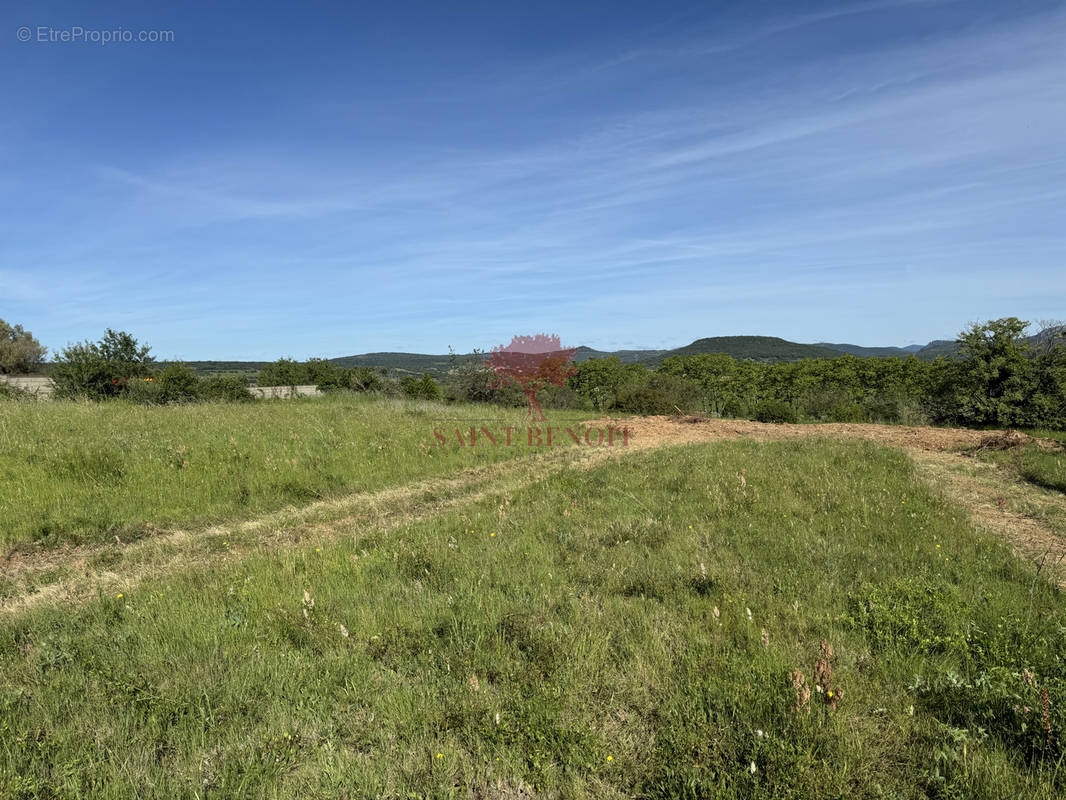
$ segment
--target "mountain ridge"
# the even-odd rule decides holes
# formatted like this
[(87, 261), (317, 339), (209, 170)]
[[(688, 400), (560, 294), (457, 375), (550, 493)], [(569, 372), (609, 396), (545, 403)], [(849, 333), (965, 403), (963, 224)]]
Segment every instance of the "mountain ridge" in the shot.
[[(607, 351), (585, 346), (576, 346), (574, 359), (579, 362), (592, 358), (616, 357), (624, 363), (638, 363), (655, 368), (665, 357), (721, 353), (740, 360), (750, 360), (768, 363), (795, 361), (806, 358), (836, 358), (848, 355), (862, 358), (879, 357), (916, 357), (922, 360), (931, 360), (940, 356), (951, 357), (955, 352), (958, 344), (953, 340), (934, 340), (924, 345), (871, 347), (842, 343), (819, 342), (810, 344), (795, 342), (778, 337), (745, 335), (700, 338), (686, 345), (671, 349), (627, 349)], [(384, 351), (325, 359), (339, 367), (365, 366), (385, 369), (394, 374), (421, 374), (426, 372), (438, 376), (448, 373), (457, 358), (466, 358), (474, 354), (429, 354)], [(249, 361), (189, 361), (189, 365), (202, 375), (226, 372), (257, 372), (271, 362)], [(1026, 338), (1031, 344), (1039, 344), (1054, 332), (1052, 328)]]

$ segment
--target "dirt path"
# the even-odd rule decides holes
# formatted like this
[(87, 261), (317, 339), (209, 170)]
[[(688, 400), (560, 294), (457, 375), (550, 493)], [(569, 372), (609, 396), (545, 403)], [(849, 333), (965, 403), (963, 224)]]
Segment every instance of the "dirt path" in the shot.
[(912, 450), (934, 451), (957, 450), (980, 445), (991, 435), (987, 432), (962, 429), (918, 427), (856, 423), (794, 424), (772, 424), (743, 420), (654, 416), (637, 418), (608, 418), (587, 422), (588, 426), (627, 428), (631, 431), (630, 444), (639, 448), (723, 439), (746, 439), (767, 440), (826, 437), (867, 439), (883, 445)]
[(172, 529), (135, 541), (64, 547), (10, 554), (0, 565), (3, 594), (0, 598), (0, 616), (21, 612), (46, 602), (76, 602), (90, 599), (100, 592), (129, 591), (144, 579), (158, 577), (182, 569), (216, 565), (254, 554), (336, 539), (338, 535), (367, 530), (378, 532), (432, 517), (493, 494), (508, 494), (570, 466), (588, 468), (618, 455), (617, 450), (561, 450), (546, 458), (507, 461), (468, 469), (452, 477), (429, 479), (372, 493), (357, 493), (337, 499), (288, 508), (249, 520), (191, 529)]
[(14, 614), (47, 602), (77, 602), (92, 598), (97, 592), (127, 591), (143, 580), (186, 568), (210, 565), (317, 541), (325, 541), (360, 530), (390, 530), (496, 494), (510, 493), (570, 466), (591, 467), (629, 452), (696, 442), (743, 439), (770, 440), (825, 437), (869, 440), (881, 445), (902, 448), (913, 458), (923, 479), (952, 502), (969, 509), (975, 524), (1000, 536), (1019, 555), (1051, 574), (1066, 589), (1066, 496), (1035, 487), (990, 464), (962, 455), (958, 451), (982, 446), (998, 434), (968, 430), (858, 424), (797, 425), (671, 417), (591, 420), (588, 426), (628, 428), (630, 448), (555, 452), (553, 458), (511, 461), (468, 469), (453, 477), (430, 479), (373, 493), (360, 493), (209, 528), (172, 530), (137, 541), (13, 554), (0, 565), (3, 593), (0, 599), (0, 614)]

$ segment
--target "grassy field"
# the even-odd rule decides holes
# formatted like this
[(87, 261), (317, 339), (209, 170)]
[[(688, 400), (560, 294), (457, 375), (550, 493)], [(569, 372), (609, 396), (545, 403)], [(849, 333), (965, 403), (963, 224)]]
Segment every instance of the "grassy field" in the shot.
[[(528, 448), (438, 447), (433, 435), (434, 426), (525, 425), (521, 411), (491, 407), (437, 406), (414, 402), (376, 400), (347, 394), (294, 401), (149, 407), (118, 403), (0, 403), (0, 548), (22, 543), (42, 545), (136, 537), (165, 526), (192, 525), (250, 516), (286, 506), (361, 491), (371, 491), (453, 471), (492, 459), (528, 455)], [(579, 412), (553, 412), (552, 425), (572, 424), (582, 416)]]
[[(919, 482), (906, 455), (870, 444), (813, 440), (698, 444), (633, 454), (603, 464), (565, 467), (511, 491), (493, 492), (440, 514), (389, 528), (352, 524), (325, 542), (258, 553), (160, 576), (75, 606), (51, 604), (0, 622), (0, 785), (4, 797), (488, 797), (747, 798), (923, 797), (1052, 798), (1066, 794), (1066, 597)], [(441, 466), (384, 462), (378, 481), (396, 480)]]
[(1015, 473), (1024, 480), (1042, 487), (1066, 493), (1066, 450), (1051, 450), (1032, 444), (1006, 449), (987, 449), (979, 451), (977, 455), (982, 459), (998, 465)]

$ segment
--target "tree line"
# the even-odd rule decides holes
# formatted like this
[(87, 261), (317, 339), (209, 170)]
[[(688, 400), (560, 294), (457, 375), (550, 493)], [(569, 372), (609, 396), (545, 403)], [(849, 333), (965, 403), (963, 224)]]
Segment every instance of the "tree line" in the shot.
[[(1009, 317), (970, 326), (959, 334), (957, 355), (923, 362), (916, 358), (843, 356), (773, 363), (738, 360), (722, 353), (666, 357), (656, 368), (621, 362), (617, 357), (593, 358), (578, 363), (564, 385), (545, 387), (537, 396), (542, 407), (639, 414), (700, 414), (775, 422), (821, 421), (932, 424), (1066, 429), (1066, 327), (1049, 328), (1035, 343), (1024, 336), (1028, 323)], [(65, 347), (48, 366), (58, 397), (99, 400), (121, 398), (147, 403), (164, 403), (251, 399), (244, 378), (219, 374), (203, 379), (184, 363), (157, 364), (147, 347), (125, 332), (108, 329), (100, 340)], [(446, 375), (439, 383), (428, 374), (392, 379), (386, 369), (363, 366), (344, 369), (325, 359), (296, 360), (283, 358), (265, 366), (258, 375), (258, 385), (315, 385), (324, 392), (362, 392), (447, 402), (492, 403), (518, 407), (527, 402), (518, 387), (502, 385), (480, 352), (467, 357), (453, 356)], [(26, 330), (0, 321), (0, 373), (28, 372), (42, 365), (46, 351)]]
[[(656, 369), (610, 357), (581, 361), (565, 387), (545, 389), (540, 402), (546, 407), (574, 407), (639, 414), (697, 413), (770, 422), (822, 421), (939, 424), (973, 427), (1066, 428), (1066, 327), (1050, 328), (1036, 345), (1025, 339), (1026, 322), (1010, 317), (972, 325), (959, 334), (957, 355), (923, 362), (915, 357), (841, 357), (772, 363), (738, 360), (722, 353), (667, 357)], [(491, 391), (492, 372), (472, 362), (453, 375), (449, 393), (459, 400), (521, 403)]]

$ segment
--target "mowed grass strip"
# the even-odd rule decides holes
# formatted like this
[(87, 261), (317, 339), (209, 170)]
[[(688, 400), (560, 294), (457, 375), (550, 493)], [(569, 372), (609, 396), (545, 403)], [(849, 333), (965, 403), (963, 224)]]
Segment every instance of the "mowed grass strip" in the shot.
[(357, 527), (328, 543), (182, 574), (99, 598), (81, 609), (43, 608), (0, 625), (0, 790), (7, 797), (692, 797), (1060, 797), (1066, 788), (1062, 745), (1066, 734), (1064, 595), (922, 487), (905, 455), (869, 444), (826, 441), (692, 445), (639, 454), (592, 469), (569, 469), (540, 483), (386, 533)]
[[(289, 401), (150, 407), (121, 403), (0, 403), (0, 548), (28, 542), (39, 546), (103, 541), (142, 535), (162, 526), (188, 525), (251, 517), (290, 505), (380, 489), (457, 471), (490, 459), (529, 456), (531, 447), (458, 446), (451, 428), (525, 426), (522, 410), (383, 400), (346, 394)], [(552, 424), (573, 424), (581, 415), (576, 412), (556, 412)], [(447, 446), (440, 446), (432, 433), (436, 426), (450, 432)]]
[(1066, 493), (1066, 449), (1051, 449), (1032, 444), (1005, 449), (989, 449), (977, 451), (978, 456), (984, 460), (994, 463), (1015, 473), (1023, 480), (1044, 488)]

